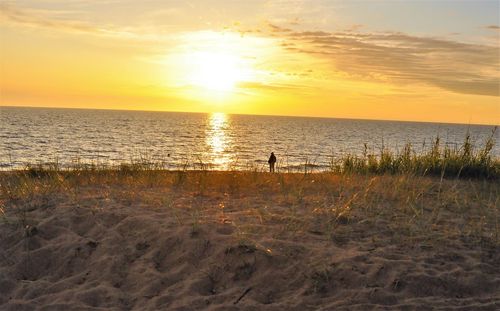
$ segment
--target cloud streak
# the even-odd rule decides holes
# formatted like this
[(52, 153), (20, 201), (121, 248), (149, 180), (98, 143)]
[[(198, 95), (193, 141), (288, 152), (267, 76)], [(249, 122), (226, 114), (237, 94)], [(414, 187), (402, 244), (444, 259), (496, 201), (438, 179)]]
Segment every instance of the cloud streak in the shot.
[(22, 9), (6, 3), (0, 3), (0, 21), (7, 24), (28, 27), (38, 28), (64, 32), (72, 34), (85, 34), (109, 37), (130, 39), (139, 40), (158, 40), (160, 35), (148, 33), (142, 33), (137, 29), (118, 27), (111, 25), (100, 25), (79, 20), (74, 20), (63, 17), (76, 12), (66, 11)]
[(291, 84), (278, 83), (268, 84), (257, 82), (240, 82), (237, 86), (242, 89), (257, 89), (261, 90), (278, 91), (287, 90), (302, 89), (306, 88), (304, 86)]
[(500, 47), (494, 46), (472, 44), (431, 37), (419, 37), (397, 32), (389, 33), (330, 32), (318, 31), (294, 31), (285, 33), (274, 31), (271, 35), (282, 38), (284, 49), (309, 54), (322, 58), (332, 65), (333, 69), (346, 73), (351, 76), (363, 79), (388, 81), (398, 84), (422, 83), (457, 93), (491, 96), (500, 96)]
[(5, 3), (0, 3), (0, 15), (5, 22), (27, 26), (48, 28), (68, 31), (88, 33), (101, 33), (103, 30), (92, 25), (77, 21), (61, 20), (57, 20), (43, 15), (43, 11), (36, 12), (39, 14), (37, 14), (31, 11), (19, 9)]

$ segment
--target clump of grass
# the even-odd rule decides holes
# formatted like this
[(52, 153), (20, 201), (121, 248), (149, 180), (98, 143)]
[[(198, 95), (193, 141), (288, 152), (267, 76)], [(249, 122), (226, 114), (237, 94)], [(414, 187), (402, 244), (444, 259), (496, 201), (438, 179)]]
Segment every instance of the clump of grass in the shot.
[(500, 160), (493, 157), (492, 152), (495, 143), (494, 139), (497, 128), (495, 127), (490, 135), (482, 147), (476, 148), (472, 143), (470, 134), (467, 133), (463, 143), (459, 148), (452, 148), (447, 145), (443, 147), (440, 137), (436, 137), (430, 149), (419, 154), (410, 143), (406, 144), (402, 150), (398, 153), (392, 152), (383, 146), (379, 154), (369, 153), (365, 144), (365, 151), (362, 156), (348, 154), (343, 157), (336, 163), (331, 163), (331, 170), (335, 172), (344, 173), (379, 174), (408, 174), (426, 176), (452, 177), (497, 179), (500, 178)]

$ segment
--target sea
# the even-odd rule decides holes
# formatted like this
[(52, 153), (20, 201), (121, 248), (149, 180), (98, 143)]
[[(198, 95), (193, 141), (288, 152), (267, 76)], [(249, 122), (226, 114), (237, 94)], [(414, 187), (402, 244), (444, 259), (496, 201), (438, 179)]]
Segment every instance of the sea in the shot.
[[(48, 108), (0, 107), (0, 170), (22, 169), (28, 165), (55, 163), (64, 169), (89, 164), (107, 166), (136, 163), (148, 163), (165, 169), (266, 170), (268, 157), (272, 151), (277, 156), (279, 169), (289, 171), (307, 169), (312, 170), (327, 170), (345, 154), (361, 155), (366, 152), (377, 154), (384, 148), (398, 152), (409, 142), (417, 153), (426, 151), (432, 146), (432, 142), (439, 136), (441, 143), (451, 148), (460, 148), (468, 132), (475, 146), (482, 146), (487, 138), (491, 136), (494, 126), (369, 120), (278, 116), (238, 115), (219, 113), (192, 113)], [(500, 157), (500, 146), (497, 142), (492, 151), (493, 157)], [(494, 135), (498, 142), (499, 134), (498, 130)]]

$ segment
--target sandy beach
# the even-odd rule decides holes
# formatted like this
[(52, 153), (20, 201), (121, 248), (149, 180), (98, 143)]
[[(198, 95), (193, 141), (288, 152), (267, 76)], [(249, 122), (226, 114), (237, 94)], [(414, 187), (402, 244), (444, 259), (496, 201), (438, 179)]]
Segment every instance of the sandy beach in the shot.
[(60, 172), (41, 176), (11, 173), (1, 174), (0, 255), (0, 309), (5, 310), (400, 310), (440, 309), (447, 310), (498, 310), (500, 306), (500, 270), (498, 182), (447, 180), (406, 176), (378, 176), (318, 174), (282, 174), (219, 172)]

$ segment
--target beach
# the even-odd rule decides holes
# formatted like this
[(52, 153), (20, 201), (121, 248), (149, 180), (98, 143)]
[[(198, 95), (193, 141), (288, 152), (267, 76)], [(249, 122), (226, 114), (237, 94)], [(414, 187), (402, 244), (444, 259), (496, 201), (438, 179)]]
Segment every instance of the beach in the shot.
[(0, 309), (5, 310), (424, 310), (498, 310), (500, 306), (500, 213), (498, 180), (438, 178), (405, 174), (389, 175), (318, 173), (302, 174), (220, 171), (148, 171), (121, 170), (44, 171), (13, 171), (0, 173)]

